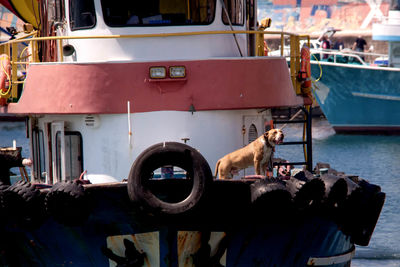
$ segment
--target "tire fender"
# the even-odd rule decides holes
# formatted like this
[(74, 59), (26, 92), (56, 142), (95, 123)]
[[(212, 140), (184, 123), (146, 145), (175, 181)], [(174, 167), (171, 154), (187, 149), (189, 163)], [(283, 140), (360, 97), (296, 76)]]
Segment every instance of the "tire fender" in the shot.
[[(205, 195), (207, 189), (213, 178), (211, 170), (207, 162), (201, 154), (193, 148), (185, 144), (174, 142), (166, 142), (153, 145), (141, 153), (132, 165), (128, 179), (128, 195), (132, 202), (141, 204), (143, 208), (149, 211), (164, 214), (177, 214), (184, 213), (195, 208)], [(193, 186), (189, 195), (182, 201), (175, 203), (170, 203), (162, 201), (153, 194), (150, 189), (146, 187), (146, 181), (151, 178), (151, 173), (158, 168), (167, 165), (177, 166), (187, 171), (193, 179)]]

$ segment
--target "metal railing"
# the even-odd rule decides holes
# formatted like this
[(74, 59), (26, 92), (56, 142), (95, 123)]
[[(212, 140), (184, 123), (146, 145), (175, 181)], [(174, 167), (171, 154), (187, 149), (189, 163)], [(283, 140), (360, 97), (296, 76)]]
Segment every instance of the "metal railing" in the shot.
[[(362, 65), (369, 65), (373, 63), (376, 58), (381, 57), (388, 57), (384, 54), (373, 53), (369, 52), (361, 52), (355, 51), (348, 49), (341, 50), (321, 49), (311, 49), (311, 53), (315, 55), (319, 54), (320, 59), (317, 60), (322, 60), (324, 56), (328, 62), (337, 63), (354, 63)], [(316, 60), (313, 56), (310, 60)], [(344, 57), (348, 61), (343, 62)]]

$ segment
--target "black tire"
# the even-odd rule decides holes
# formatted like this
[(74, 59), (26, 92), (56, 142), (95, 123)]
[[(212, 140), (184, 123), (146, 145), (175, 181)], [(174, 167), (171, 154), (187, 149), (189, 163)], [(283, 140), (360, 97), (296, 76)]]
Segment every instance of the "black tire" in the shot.
[(320, 178), (325, 184), (325, 189), (326, 205), (334, 207), (343, 204), (343, 203), (346, 199), (348, 194), (348, 188), (346, 180), (342, 177), (340, 177), (333, 175), (331, 175), (327, 174), (329, 175), (324, 175)]
[(352, 238), (355, 244), (363, 246), (367, 246), (368, 245), (375, 227), (378, 220), (385, 201), (385, 193), (381, 192), (380, 187), (369, 183), (362, 179), (357, 185), (361, 186), (354, 190), (348, 198), (344, 206), (343, 216), (347, 220), (343, 220), (341, 227), (344, 233), (349, 234)]
[(83, 224), (87, 219), (90, 213), (90, 200), (87, 195), (82, 184), (75, 180), (75, 181), (60, 182), (55, 184), (50, 190), (47, 194), (45, 200), (45, 206), (48, 213), (52, 215), (54, 219), (60, 223), (73, 226)]
[(309, 208), (319, 208), (324, 198), (325, 192), (325, 185), (323, 181), (319, 178), (315, 178), (307, 182), (295, 193), (294, 202), (295, 207), (300, 211), (305, 210)]
[(293, 207), (292, 197), (290, 192), (287, 189), (284, 182), (280, 180), (271, 178), (273, 179), (262, 179), (250, 185), (252, 207), (255, 211), (254, 213), (260, 223), (264, 223), (267, 221), (276, 221), (279, 219), (283, 219), (290, 215), (292, 211)]
[[(207, 162), (199, 152), (190, 146), (181, 143), (173, 142), (166, 142), (151, 146), (140, 154), (132, 166), (128, 179), (128, 194), (131, 200), (135, 203), (140, 203), (143, 208), (147, 211), (168, 215), (184, 213), (195, 208), (204, 196), (210, 183), (213, 179), (211, 170)], [(166, 165), (177, 166), (187, 171), (193, 182), (192, 188), (188, 196), (180, 202), (173, 203), (165, 202), (159, 199), (146, 185), (151, 176), (152, 172), (158, 168)]]
[(18, 182), (8, 187), (2, 194), (2, 207), (5, 214), (8, 220), (21, 225), (31, 227), (33, 228), (39, 225), (43, 220), (45, 216), (45, 211), (43, 207), (43, 201), (44, 197), (36, 187), (32, 184), (28, 182), (24, 181), (18, 181)]

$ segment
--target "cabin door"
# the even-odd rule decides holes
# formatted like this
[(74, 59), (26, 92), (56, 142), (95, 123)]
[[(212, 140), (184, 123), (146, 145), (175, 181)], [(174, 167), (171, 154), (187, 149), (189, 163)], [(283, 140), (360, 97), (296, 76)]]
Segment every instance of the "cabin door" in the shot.
[(51, 123), (51, 137), (52, 161), (53, 179), (53, 183), (56, 183), (65, 180), (65, 143), (64, 122), (60, 121)]

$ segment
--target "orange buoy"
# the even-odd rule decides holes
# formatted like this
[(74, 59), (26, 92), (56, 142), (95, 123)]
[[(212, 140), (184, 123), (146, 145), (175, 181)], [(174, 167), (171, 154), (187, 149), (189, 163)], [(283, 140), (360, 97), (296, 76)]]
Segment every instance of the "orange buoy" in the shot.
[(303, 45), (300, 56), (301, 58), (301, 62), (299, 74), (299, 79), (301, 82), (301, 89), (303, 94), (310, 97), (312, 100), (311, 91), (311, 76), (310, 55), (310, 51), (308, 47), (309, 46)]

